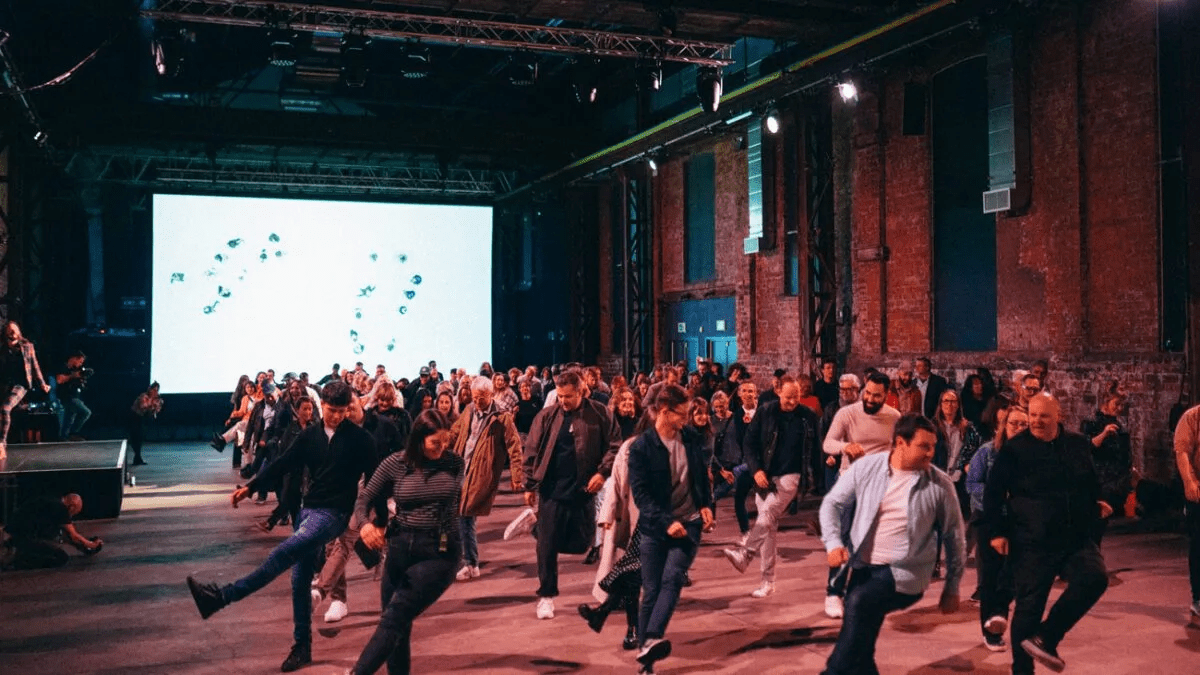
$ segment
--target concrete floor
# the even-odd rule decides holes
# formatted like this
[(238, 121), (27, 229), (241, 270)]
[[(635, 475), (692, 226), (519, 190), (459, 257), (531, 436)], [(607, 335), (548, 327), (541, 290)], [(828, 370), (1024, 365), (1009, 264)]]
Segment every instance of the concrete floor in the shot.
[[(252, 525), (270, 509), (247, 502), (233, 511), (227, 499), (237, 481), (228, 457), (196, 443), (149, 445), (144, 453), (150, 465), (136, 469), (137, 487), (128, 488), (120, 519), (80, 523), (82, 533), (104, 538), (106, 549), (94, 558), (75, 557), (61, 570), (0, 573), (0, 672), (30, 674), (273, 673), (290, 649), (290, 580), (283, 576), (262, 591), (202, 622), (183, 583), (189, 573), (203, 580), (227, 582), (253, 569), (285, 533), (262, 534)], [(517, 495), (503, 493), (492, 515), (479, 521), (483, 576), (454, 586), (414, 625), (413, 673), (634, 673), (632, 654), (620, 650), (624, 618), (615, 614), (602, 635), (591, 633), (575, 612), (576, 604), (588, 601), (595, 568), (583, 565), (579, 556), (563, 557), (557, 618), (541, 622), (534, 618), (536, 575), (532, 538), (501, 542), (502, 527), (519, 512)], [(777, 594), (762, 601), (748, 596), (758, 583), (756, 567), (739, 576), (719, 554), (737, 530), (726, 501), (716, 533), (707, 536), (691, 573), (696, 585), (685, 590), (669, 631), (675, 654), (657, 667), (659, 673), (819, 673), (836, 637), (839, 623), (823, 617), (824, 556), (818, 540), (803, 531), (804, 514), (785, 519)], [(1142, 675), (1200, 673), (1200, 630), (1188, 624), (1185, 540), (1181, 535), (1137, 533), (1135, 527), (1118, 527), (1104, 546), (1113, 582), (1104, 598), (1059, 647), (1070, 672)], [(1009, 672), (1009, 654), (988, 652), (981, 645), (976, 608), (967, 605), (952, 617), (936, 612), (937, 584), (916, 607), (888, 618), (878, 644), (880, 672), (936, 675), (972, 672), (999, 675)], [(349, 618), (336, 625), (323, 624), (324, 605), (315, 616), (314, 664), (301, 673), (342, 674), (354, 661), (376, 624), (379, 585), (355, 560), (350, 567)], [(975, 572), (968, 570), (964, 595), (972, 590)]]

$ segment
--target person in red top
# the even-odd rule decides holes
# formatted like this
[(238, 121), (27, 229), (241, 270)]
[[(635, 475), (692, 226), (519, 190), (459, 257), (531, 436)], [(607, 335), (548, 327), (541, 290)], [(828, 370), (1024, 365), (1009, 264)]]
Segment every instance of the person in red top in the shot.
[(812, 410), (819, 418), (822, 414), (822, 408), (819, 398), (813, 394), (813, 382), (811, 376), (804, 374), (799, 374), (795, 378), (800, 389), (800, 404)]

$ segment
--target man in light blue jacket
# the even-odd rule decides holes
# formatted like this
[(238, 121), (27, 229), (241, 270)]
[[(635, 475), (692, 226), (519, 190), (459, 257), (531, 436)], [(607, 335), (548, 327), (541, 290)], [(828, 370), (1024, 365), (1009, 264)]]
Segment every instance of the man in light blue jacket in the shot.
[[(946, 474), (931, 464), (936, 444), (936, 431), (931, 421), (913, 412), (897, 421), (891, 452), (869, 455), (855, 462), (825, 497), (819, 514), (830, 567), (850, 566), (842, 630), (823, 675), (878, 673), (875, 663), (875, 645), (886, 614), (909, 607), (918, 601), (930, 584), (938, 547), (938, 530), (942, 533), (946, 548), (947, 574), (939, 605), (943, 614), (957, 612), (965, 555), (964, 526), (954, 486)], [(844, 513), (853, 513), (849, 534), (841, 531)]]

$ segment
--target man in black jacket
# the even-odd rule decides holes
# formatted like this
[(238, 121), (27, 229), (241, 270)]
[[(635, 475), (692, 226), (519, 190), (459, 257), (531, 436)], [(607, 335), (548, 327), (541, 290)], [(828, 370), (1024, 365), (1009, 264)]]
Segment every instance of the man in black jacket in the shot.
[(655, 426), (633, 441), (629, 449), (629, 483), (633, 499), (639, 510), (638, 528), (641, 534), (640, 562), (643, 587), (638, 629), (641, 646), (637, 659), (646, 672), (652, 672), (654, 662), (670, 655), (671, 643), (663, 638), (679, 597), (685, 576), (697, 552), (702, 530), (710, 529), (713, 521), (711, 487), (701, 438), (681, 433), (689, 419), (689, 396), (680, 386), (668, 384), (657, 395)]
[(780, 380), (778, 401), (761, 404), (747, 429), (744, 441), (745, 460), (758, 492), (756, 499), (758, 516), (743, 545), (724, 550), (724, 554), (739, 572), (744, 572), (755, 555), (761, 555), (762, 585), (750, 595), (756, 598), (765, 598), (775, 590), (776, 539), (780, 516), (800, 490), (812, 490), (812, 453), (820, 451), (817, 442), (818, 419), (813, 411), (800, 404), (800, 389), (795, 377), (784, 375)]
[(292, 569), (292, 597), (294, 629), (294, 645), (280, 669), (288, 673), (311, 663), (311, 603), (310, 587), (318, 551), (346, 529), (355, 504), (360, 476), (369, 476), (377, 464), (373, 440), (370, 434), (346, 418), (352, 394), (348, 384), (334, 380), (322, 390), (322, 424), (310, 426), (299, 435), (289, 449), (244, 487), (239, 488), (230, 496), (233, 507), (256, 490), (258, 482), (271, 483), (296, 467), (303, 466), (309, 470), (310, 481), (294, 534), (277, 546), (257, 570), (229, 585), (201, 583), (189, 576), (187, 582), (201, 616), (204, 620), (227, 605), (240, 600), (262, 588), (288, 569)]
[(923, 415), (930, 420), (934, 419), (940, 402), (942, 393), (948, 388), (948, 383), (945, 378), (931, 372), (931, 361), (926, 357), (918, 357), (914, 362), (914, 370), (916, 374), (916, 385), (922, 396), (921, 410)]
[[(1060, 425), (1060, 404), (1050, 395), (1038, 395), (1029, 404), (1030, 428), (1007, 441), (990, 471), (984, 495), (984, 527), (993, 549), (1009, 557), (1014, 583), (1016, 605), (1013, 616), (1011, 636), (1014, 675), (1033, 675), (1033, 657), (1057, 673), (1066, 666), (1056, 651), (1060, 641), (1099, 599), (1109, 584), (1104, 561), (1091, 536), (1097, 519), (1111, 515), (1111, 508), (1100, 500), (1099, 482), (1091, 458), (1093, 447), (1085, 436), (1064, 431)], [(1053, 582), (1060, 574), (1069, 584), (1043, 621), (1043, 614)]]

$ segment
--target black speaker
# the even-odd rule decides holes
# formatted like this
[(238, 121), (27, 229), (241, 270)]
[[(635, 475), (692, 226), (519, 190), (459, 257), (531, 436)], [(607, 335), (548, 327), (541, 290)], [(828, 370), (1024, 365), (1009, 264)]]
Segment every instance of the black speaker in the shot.
[(926, 130), (925, 120), (926, 120), (927, 85), (913, 82), (908, 82), (904, 84), (903, 117), (902, 134), (909, 136), (920, 136), (925, 134)]

